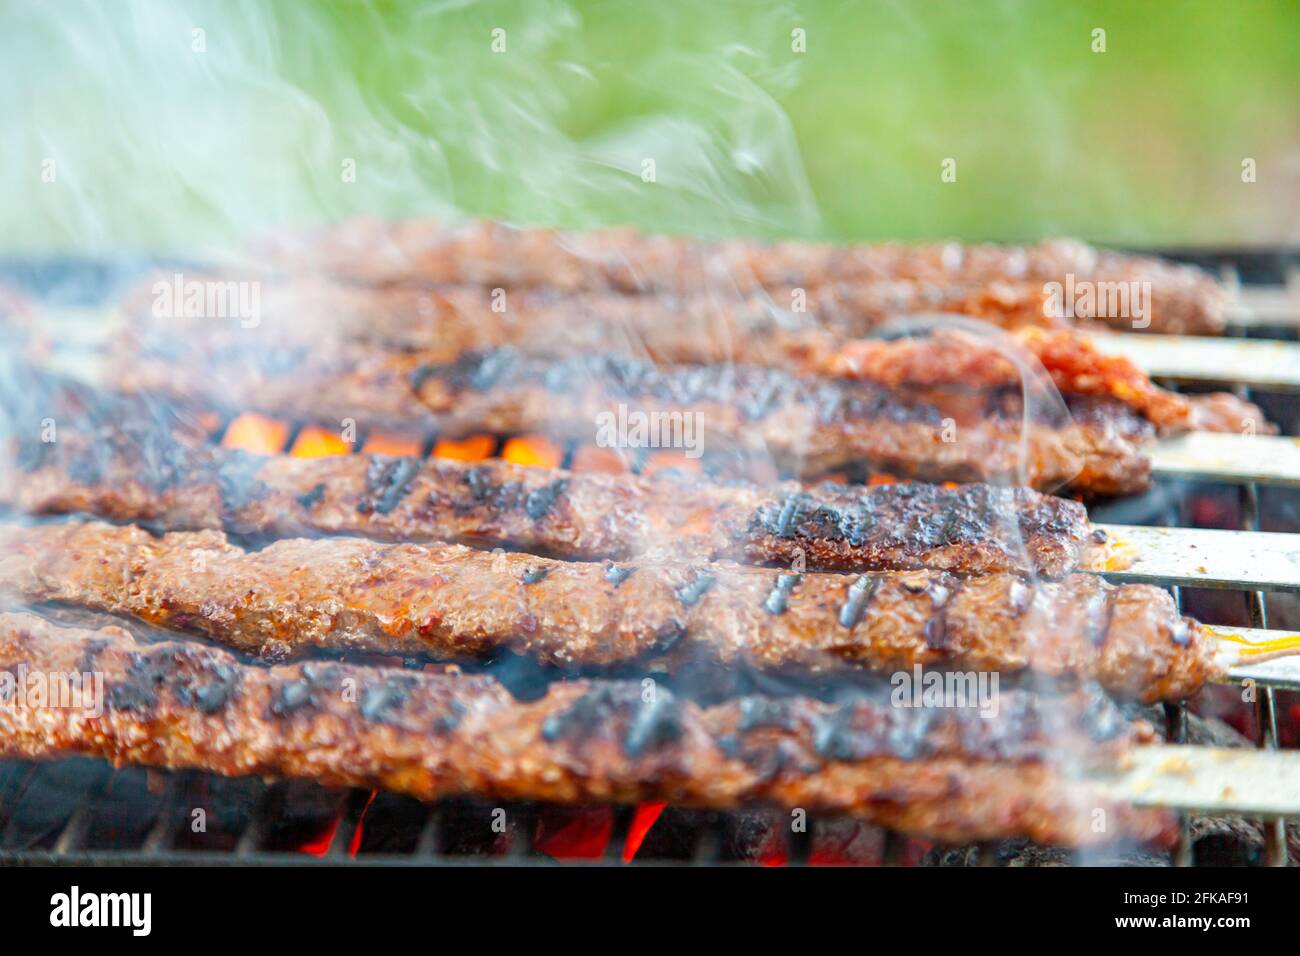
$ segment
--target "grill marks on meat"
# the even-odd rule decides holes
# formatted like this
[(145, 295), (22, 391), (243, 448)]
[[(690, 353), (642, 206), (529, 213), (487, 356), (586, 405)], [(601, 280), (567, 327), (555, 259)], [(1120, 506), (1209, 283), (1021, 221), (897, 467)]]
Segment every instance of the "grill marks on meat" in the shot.
[(510, 546), (573, 559), (628, 559), (654, 553), (698, 560), (733, 558), (744, 562), (791, 566), (800, 559), (812, 570), (889, 570), (931, 568), (966, 574), (1013, 571), (1055, 578), (1102, 556), (1081, 504), (1021, 489), (974, 485), (953, 487), (912, 484), (849, 488), (825, 484), (815, 489), (712, 484), (666, 471), (650, 478), (529, 468), (494, 459), (480, 463), (366, 456), (320, 458), (264, 457), (223, 449), (169, 448), (164, 467), (126, 447), (109, 456), (97, 444), (86, 449), (83, 435), (64, 433), (38, 468), (14, 471), (0, 481), (0, 501), (35, 514), (84, 513), (121, 522), (141, 522), (168, 531), (215, 529), (261, 538), (308, 534), (354, 535), (384, 540), (441, 541)]
[(1088, 337), (1071, 330), (1047, 330), (1033, 327), (1017, 329), (1011, 338), (987, 337), (956, 329), (940, 329), (924, 337), (896, 340), (868, 339), (839, 342), (806, 338), (804, 364), (815, 368), (820, 374), (870, 381), (885, 387), (965, 385), (978, 388), (1018, 387), (1027, 377), (1021, 369), (1041, 364), (1056, 388), (1066, 395), (1108, 397), (1133, 409), (1166, 435), (1193, 430), (1239, 433), (1249, 428), (1260, 435), (1277, 433), (1259, 407), (1228, 392), (1189, 396), (1161, 388), (1127, 358), (1101, 353)]
[[(1113, 692), (1149, 701), (1185, 699), (1218, 671), (1211, 641), (1194, 622), (1180, 617), (1167, 592), (1144, 585), (1112, 586), (1089, 574), (1036, 585), (1016, 575), (996, 574), (964, 579), (942, 572), (920, 571), (861, 576), (806, 572), (794, 585), (781, 585), (782, 572), (723, 563), (693, 565), (681, 562), (620, 564), (618, 576), (596, 563), (570, 563), (521, 554), (483, 552), (453, 545), (378, 544), (357, 539), (283, 540), (251, 554), (229, 544), (220, 532), (174, 533), (157, 540), (138, 528), (92, 524), (0, 529), (0, 592), (24, 600), (60, 602), (136, 616), (153, 624), (204, 634), (223, 643), (274, 659), (315, 649), (487, 658), (507, 649), (559, 666), (599, 667), (662, 659), (669, 666), (698, 658), (734, 665), (830, 672), (859, 668), (890, 673), (920, 665), (979, 671), (1022, 671), (1094, 679)], [(780, 585), (789, 588), (783, 600), (771, 598)]]
[(921, 309), (929, 314), (963, 312), (949, 302), (931, 301), (909, 309), (891, 297), (822, 289), (804, 290), (808, 299), (799, 313), (785, 311), (793, 299), (786, 292), (743, 298), (650, 296), (524, 290), (511, 293), (504, 312), (490, 289), (396, 287), (368, 288), (319, 282), (267, 283), (263, 321), (279, 348), (267, 349), (264, 336), (251, 343), (242, 329), (193, 329), (151, 317), (152, 281), (128, 294), (123, 310), (133, 317), (122, 346), (121, 367), (156, 386), (174, 383), (176, 363), (199, 361), (219, 379), (258, 380), (249, 369), (286, 374), (286, 354), (296, 376), (325, 381), (355, 377), (358, 355), (418, 356), (422, 364), (448, 363), (464, 352), (512, 345), (534, 355), (641, 354), (663, 364), (739, 363), (869, 381), (888, 388), (911, 386), (1019, 387), (1023, 378), (1018, 357), (1043, 364), (1058, 389), (1067, 394), (1105, 395), (1127, 404), (1166, 433), (1188, 429), (1241, 431), (1249, 418), (1258, 430), (1267, 426), (1258, 408), (1226, 393), (1192, 398), (1160, 388), (1126, 358), (1101, 354), (1083, 333), (1065, 328), (1011, 326), (1015, 337), (950, 328), (903, 340), (864, 338), (889, 320)]
[[(31, 759), (54, 759), (77, 754), (133, 765), (316, 780), (330, 786), (381, 787), (429, 801), (456, 795), (561, 802), (668, 800), (681, 805), (726, 809), (755, 804), (857, 815), (901, 831), (950, 840), (1020, 836), (1052, 844), (1086, 844), (1123, 837), (1168, 842), (1172, 816), (1116, 804), (1085, 778), (1065, 782), (1053, 763), (1064, 757), (1084, 767), (1102, 766), (1154, 736), (1149, 724), (1129, 724), (1100, 696), (1083, 693), (1053, 702), (1018, 691), (1002, 693), (1000, 715), (982, 719), (975, 710), (907, 710), (861, 694), (832, 705), (804, 698), (747, 698), (707, 708), (676, 699), (666, 688), (646, 702), (637, 683), (576, 681), (554, 684), (541, 700), (520, 703), (492, 678), (392, 670), (322, 662), (266, 667), (248, 666), (220, 649), (173, 642), (145, 644), (115, 626), (95, 631), (61, 628), (28, 614), (0, 614), (0, 670), (103, 674), (105, 697), (102, 715), (74, 707), (0, 707), (0, 754)], [(1091, 826), (1094, 808), (1105, 808), (1113, 825), (1101, 836)]]
[(407, 282), (467, 284), (514, 289), (536, 287), (567, 291), (602, 290), (696, 294), (718, 288), (745, 294), (791, 288), (817, 289), (836, 284), (867, 296), (890, 296), (897, 305), (938, 305), (1006, 322), (1021, 317), (1042, 322), (1046, 282), (1149, 282), (1151, 330), (1180, 333), (1218, 332), (1223, 326), (1224, 294), (1215, 281), (1201, 270), (1152, 258), (1100, 251), (1079, 242), (1059, 240), (1028, 246), (933, 244), (883, 244), (844, 246), (798, 242), (765, 243), (752, 240), (704, 241), (610, 229), (579, 233), (513, 228), (493, 223), (448, 224), (418, 220), (396, 221), (359, 220), (314, 233), (300, 233), (262, 242), (253, 253), (260, 262), (381, 284)]
[(865, 460), (875, 469), (907, 477), (939, 481), (1007, 481), (1051, 490), (1067, 483), (1102, 495), (1140, 490), (1148, 483), (1150, 466), (1139, 445), (1152, 436), (1151, 426), (1123, 405), (1101, 399), (1071, 400), (1072, 423), (1054, 409), (1035, 410), (1027, 429), (1019, 391), (984, 393), (933, 390), (913, 393), (888, 392), (873, 385), (800, 377), (765, 368), (685, 366), (662, 368), (646, 362), (609, 356), (583, 356), (555, 361), (526, 357), (510, 348), (466, 355), (451, 364), (420, 368), (411, 379), (424, 402), (453, 426), (502, 432), (547, 430), (588, 436), (601, 415), (616, 415), (619, 404), (649, 415), (700, 415), (703, 444), (764, 450), (788, 468), (811, 475)]

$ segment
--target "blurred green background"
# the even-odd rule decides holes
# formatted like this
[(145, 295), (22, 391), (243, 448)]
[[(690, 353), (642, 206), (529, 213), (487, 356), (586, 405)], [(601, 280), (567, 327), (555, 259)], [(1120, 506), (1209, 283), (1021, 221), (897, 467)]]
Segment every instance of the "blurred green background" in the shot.
[[(0, 202), (5, 222), (0, 241), (9, 252), (183, 250), (215, 247), (276, 224), (332, 219), (354, 213), (476, 215), (572, 226), (617, 222), (701, 234), (1020, 239), (1063, 234), (1139, 246), (1300, 242), (1300, 3), (1217, 0), (1080, 2), (606, 2), (253, 2), (170, 0), (94, 3), (5, 0), (0, 6)], [(941, 163), (956, 159), (956, 182), (941, 182)], [(1246, 158), (1256, 162), (1257, 182), (1241, 181)], [(1105, 30), (1105, 52), (1093, 52), (1095, 28)]]

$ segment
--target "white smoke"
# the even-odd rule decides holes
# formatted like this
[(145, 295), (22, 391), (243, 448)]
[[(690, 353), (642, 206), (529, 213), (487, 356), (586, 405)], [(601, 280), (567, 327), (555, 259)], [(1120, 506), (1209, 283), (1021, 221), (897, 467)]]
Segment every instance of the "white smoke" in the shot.
[[(21, 228), (6, 229), (0, 243), (20, 252), (196, 252), (229, 245), (272, 227), (356, 215), (478, 215), (520, 222), (590, 225), (601, 220), (709, 234), (743, 231), (815, 231), (820, 222), (790, 120), (773, 98), (792, 87), (798, 59), (789, 48), (794, 14), (783, 6), (745, 20), (752, 47), (726, 29), (726, 17), (700, 8), (694, 45), (661, 55), (621, 59), (606, 30), (594, 37), (577, 3), (543, 2), (488, 8), (462, 3), (391, 6), (149, 0), (108, 4), (70, 1), (0, 5), (0, 36), (6, 37), (1, 65), (0, 206), (21, 215)], [(661, 15), (647, 9), (634, 23), (651, 33), (660, 26)], [(610, 102), (633, 105), (608, 121)], [(642, 176), (647, 160), (654, 162), (653, 182)]]

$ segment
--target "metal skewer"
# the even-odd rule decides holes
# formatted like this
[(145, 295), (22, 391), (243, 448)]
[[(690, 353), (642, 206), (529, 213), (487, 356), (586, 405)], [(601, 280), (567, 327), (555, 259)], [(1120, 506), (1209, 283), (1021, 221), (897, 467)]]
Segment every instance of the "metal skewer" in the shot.
[(1119, 554), (1132, 559), (1128, 567), (1103, 571), (1106, 577), (1118, 581), (1236, 590), (1300, 591), (1300, 534), (1187, 528), (1097, 524), (1093, 527), (1105, 532)]
[(1300, 343), (1260, 339), (1112, 333), (1089, 333), (1092, 340), (1103, 352), (1124, 356), (1154, 378), (1183, 382), (1228, 385), (1244, 384), (1274, 391), (1300, 391)]
[(1273, 819), (1300, 814), (1300, 753), (1289, 751), (1267, 751), (1248, 748), (1235, 749), (1185, 745), (1164, 745), (1135, 747), (1125, 766), (1102, 776), (1099, 782), (1114, 798), (1138, 805), (1212, 814), (1236, 814)]

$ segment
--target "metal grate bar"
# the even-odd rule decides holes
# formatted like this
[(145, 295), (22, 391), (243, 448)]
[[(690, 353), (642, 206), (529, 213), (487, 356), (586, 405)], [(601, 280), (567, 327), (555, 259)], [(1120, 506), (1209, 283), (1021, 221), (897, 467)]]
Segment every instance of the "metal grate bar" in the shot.
[[(1221, 683), (1239, 686), (1248, 681), (1259, 687), (1279, 690), (1300, 691), (1300, 656), (1289, 656), (1257, 663), (1247, 661), (1231, 665)], [(1211, 630), (1220, 634), (1233, 634), (1255, 643), (1266, 641), (1278, 637), (1278, 632), (1245, 628), (1213, 626)], [(1231, 649), (1238, 650), (1239, 644)], [(1252, 600), (1247, 596), (1248, 603)]]
[[(1255, 707), (1257, 746), (1266, 750), (1276, 750), (1278, 741), (1276, 719), (1275, 694), (1273, 688), (1265, 686), (1256, 689)], [(1285, 819), (1263, 821), (1266, 863), (1271, 866), (1285, 866), (1287, 862), (1287, 850), (1285, 836)], [(1240, 489), (1241, 515), (1241, 528), (1245, 531), (1259, 531), (1259, 495), (1257, 486), (1251, 482)], [(1263, 629), (1267, 628), (1267, 606), (1264, 593), (1258, 589), (1246, 592), (1250, 625), (1254, 628)], [(1243, 399), (1250, 399), (1249, 390), (1244, 386), (1239, 386), (1234, 390)]]
[(272, 820), (284, 800), (286, 784), (280, 783), (269, 787), (262, 793), (244, 830), (241, 834), (235, 848), (235, 855), (247, 856), (261, 849), (269, 833)]
[(370, 801), (370, 790), (352, 789), (348, 794), (340, 810), (339, 822), (332, 835), (327, 855), (332, 858), (346, 857), (349, 853), (352, 841), (357, 832), (366, 809)]
[(718, 863), (721, 859), (723, 845), (722, 832), (723, 823), (721, 817), (715, 814), (704, 814), (702, 822), (701, 831), (694, 848), (693, 862), (700, 865), (710, 865)]
[[(1176, 745), (1185, 744), (1187, 733), (1187, 712), (1185, 703), (1180, 701), (1175, 703), (1166, 703), (1164, 707), (1166, 723), (1166, 739), (1168, 743)], [(1190, 823), (1186, 813), (1180, 813), (1178, 832), (1175, 845), (1171, 855), (1171, 863), (1177, 867), (1190, 866), (1193, 860), (1190, 833)]]
[(431, 858), (439, 856), (442, 839), (442, 830), (443, 816), (441, 806), (436, 804), (431, 807), (419, 836), (414, 854), (423, 858)]
[(4, 844), (8, 829), (16, 808), (20, 806), (24, 795), (35, 777), (40, 765), (34, 762), (6, 762), (3, 781), (0, 785), (0, 821), (4, 822), (0, 829), (0, 845)]
[(171, 848), (175, 840), (175, 836), (179, 821), (177, 810), (182, 804), (182, 795), (188, 791), (190, 775), (187, 771), (168, 774), (165, 792), (154, 823), (141, 845), (141, 851), (153, 855)]
[(1095, 781), (1115, 799), (1147, 807), (1160, 807), (1212, 814), (1229, 814), (1276, 819), (1300, 813), (1300, 752), (1196, 745), (1141, 745), (1133, 748), (1122, 766), (1116, 765), (1096, 774)]
[[(1171, 744), (1180, 745), (1186, 743), (1187, 736), (1188, 714), (1185, 700), (1164, 703), (1164, 709), (1166, 724), (1166, 741)], [(1180, 813), (1178, 833), (1171, 857), (1172, 864), (1177, 867), (1190, 866), (1193, 858), (1190, 831), (1190, 822), (1186, 813)], [(1184, 607), (1182, 588), (1174, 585), (1170, 590), (1179, 614), (1183, 613)]]
[(1240, 590), (1300, 591), (1300, 534), (1234, 530), (1099, 524), (1094, 526), (1105, 533), (1118, 552), (1132, 559), (1127, 568), (1104, 572), (1107, 578), (1119, 581)]
[(506, 854), (507, 858), (514, 860), (527, 859), (532, 853), (532, 842), (536, 827), (536, 809), (534, 804), (524, 804), (517, 807), (511, 807), (510, 818), (516, 822), (509, 827), (510, 840)]
[(603, 861), (608, 862), (620, 862), (627, 837), (633, 812), (633, 808), (629, 806), (613, 806), (612, 811), (612, 822), (610, 834), (603, 853)]
[(791, 829), (788, 825), (781, 828), (782, 835), (786, 845), (787, 853), (787, 865), (804, 866), (808, 865), (812, 850), (815, 837), (816, 823), (813, 818), (808, 817), (802, 830)]
[(1090, 337), (1102, 352), (1126, 357), (1152, 377), (1188, 383), (1202, 383), (1232, 386), (1244, 384), (1277, 392), (1300, 392), (1300, 343), (1276, 340), (1219, 337), (1129, 334), (1123, 333), (1090, 333)]
[(907, 839), (893, 830), (886, 830), (882, 855), (882, 864), (886, 866), (902, 866)]
[(1300, 487), (1300, 446), (1293, 437), (1259, 436), (1202, 432), (1192, 432), (1155, 442), (1146, 449), (1155, 475), (1172, 478), (1199, 479), (1235, 484), (1255, 483)]
[(1285, 285), (1249, 285), (1230, 290), (1232, 294), (1225, 311), (1228, 322), (1235, 327), (1241, 329), (1259, 326), (1275, 326), (1300, 328), (1300, 269), (1293, 268), (1287, 271)]
[(108, 789), (117, 771), (113, 771), (105, 775), (86, 795), (77, 805), (62, 829), (53, 846), (53, 852), (57, 855), (66, 855), (82, 849), (99, 802)]

